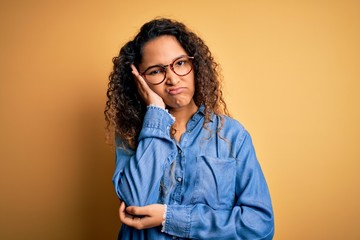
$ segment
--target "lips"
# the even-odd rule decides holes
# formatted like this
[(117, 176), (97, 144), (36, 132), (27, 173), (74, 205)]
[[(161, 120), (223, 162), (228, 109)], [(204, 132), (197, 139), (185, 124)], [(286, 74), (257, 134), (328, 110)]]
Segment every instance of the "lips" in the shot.
[(181, 93), (186, 89), (182, 87), (178, 87), (176, 88), (170, 88), (167, 90), (170, 95), (176, 95)]

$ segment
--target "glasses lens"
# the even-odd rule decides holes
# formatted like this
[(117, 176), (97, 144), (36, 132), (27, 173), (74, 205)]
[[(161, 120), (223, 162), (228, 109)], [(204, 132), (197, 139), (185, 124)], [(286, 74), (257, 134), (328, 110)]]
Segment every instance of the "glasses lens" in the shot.
[(186, 75), (191, 72), (192, 68), (192, 63), (190, 58), (186, 57), (182, 57), (182, 58), (176, 60), (173, 64), (173, 69), (176, 74), (180, 76), (182, 76)]
[(153, 84), (157, 84), (163, 81), (165, 77), (165, 72), (163, 68), (159, 66), (155, 66), (150, 68), (143, 73), (144, 74), (147, 81)]

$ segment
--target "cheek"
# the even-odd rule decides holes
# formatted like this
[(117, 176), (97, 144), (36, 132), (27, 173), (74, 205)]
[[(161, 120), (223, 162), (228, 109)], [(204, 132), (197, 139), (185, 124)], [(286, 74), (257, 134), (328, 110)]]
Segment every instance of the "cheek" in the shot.
[(194, 92), (195, 90), (195, 79), (194, 75), (190, 76), (193, 77), (191, 79), (191, 83), (190, 81), (191, 86), (193, 89)]
[(160, 85), (148, 85), (152, 91), (153, 91), (157, 94), (161, 96), (165, 93), (163, 93), (164, 89), (161, 87), (161, 83)]
[(194, 85), (195, 85), (195, 78), (194, 71), (192, 71), (189, 75), (190, 82)]

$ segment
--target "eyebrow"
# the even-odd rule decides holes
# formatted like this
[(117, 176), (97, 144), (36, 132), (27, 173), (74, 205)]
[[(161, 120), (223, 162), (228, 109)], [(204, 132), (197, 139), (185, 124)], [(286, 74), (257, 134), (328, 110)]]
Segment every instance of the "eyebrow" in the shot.
[(167, 66), (171, 64), (175, 61), (183, 57), (189, 56), (187, 54), (183, 54), (175, 58), (171, 61), (172, 62), (166, 65), (160, 64), (158, 64), (152, 65), (148, 67), (143, 71), (142, 72), (141, 74), (145, 73), (146, 71), (154, 67), (163, 67)]

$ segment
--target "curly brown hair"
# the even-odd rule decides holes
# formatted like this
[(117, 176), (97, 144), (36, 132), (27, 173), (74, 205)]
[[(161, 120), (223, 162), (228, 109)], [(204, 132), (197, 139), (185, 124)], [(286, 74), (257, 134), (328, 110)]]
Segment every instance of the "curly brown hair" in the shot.
[(133, 40), (128, 42), (122, 47), (118, 56), (113, 58), (113, 70), (109, 76), (106, 107), (104, 113), (107, 124), (108, 136), (114, 136), (114, 132), (124, 145), (133, 149), (137, 147), (137, 139), (141, 129), (147, 106), (139, 94), (132, 74), (130, 65), (133, 64), (138, 67), (142, 60), (142, 50), (145, 44), (151, 40), (164, 35), (174, 36), (190, 57), (194, 57), (193, 62), (195, 81), (195, 92), (193, 97), (194, 101), (197, 106), (203, 105), (205, 115), (204, 128), (210, 120), (212, 113), (220, 116), (223, 114), (229, 115), (223, 97), (221, 86), (221, 78), (219, 72), (219, 66), (214, 60), (212, 55), (209, 49), (201, 38), (187, 28), (183, 23), (171, 19), (159, 18), (144, 24)]

